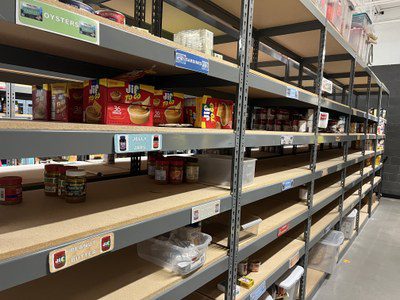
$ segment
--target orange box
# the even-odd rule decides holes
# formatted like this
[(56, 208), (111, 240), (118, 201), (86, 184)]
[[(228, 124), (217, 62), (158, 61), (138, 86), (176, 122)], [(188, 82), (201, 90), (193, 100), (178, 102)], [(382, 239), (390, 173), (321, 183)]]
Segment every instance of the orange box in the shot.
[(51, 93), (52, 97), (51, 102), (51, 120), (57, 121), (68, 122), (74, 122), (81, 123), (83, 120), (83, 85), (80, 83), (57, 83), (55, 84), (51, 84)]
[(109, 79), (89, 80), (84, 83), (84, 108), (85, 112), (84, 117), (86, 123), (94, 123), (128, 125), (151, 126), (153, 125), (154, 110), (153, 105), (154, 88), (150, 86), (137, 84), (130, 82), (121, 81)]
[(210, 96), (204, 96), (200, 98), (196, 98), (196, 110), (195, 127), (206, 128), (228, 129), (232, 129), (233, 115), (234, 102), (229, 100), (224, 100), (213, 98)]

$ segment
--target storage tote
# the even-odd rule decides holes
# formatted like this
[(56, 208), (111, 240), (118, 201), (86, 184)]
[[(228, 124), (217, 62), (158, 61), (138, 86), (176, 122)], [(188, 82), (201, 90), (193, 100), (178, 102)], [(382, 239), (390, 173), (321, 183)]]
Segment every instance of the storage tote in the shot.
[(352, 212), (345, 217), (342, 223), (342, 227), (341, 231), (343, 232), (345, 240), (346, 239), (350, 239), (354, 229), (355, 225), (356, 218), (357, 214), (357, 210), (355, 208)]

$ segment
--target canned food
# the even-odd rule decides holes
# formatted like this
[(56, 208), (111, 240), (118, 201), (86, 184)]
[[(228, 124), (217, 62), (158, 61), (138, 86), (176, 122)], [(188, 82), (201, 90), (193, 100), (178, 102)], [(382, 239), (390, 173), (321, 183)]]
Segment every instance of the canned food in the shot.
[(93, 14), (95, 14), (95, 12), (93, 8), (86, 4), (80, 1), (74, 0), (60, 0), (58, 1), (72, 6), (85, 11), (89, 12)]
[(126, 23), (126, 19), (124, 15), (122, 13), (111, 10), (107, 10), (105, 9), (103, 10), (99, 10), (95, 12), (96, 14), (100, 16), (108, 19), (121, 24), (125, 25)]

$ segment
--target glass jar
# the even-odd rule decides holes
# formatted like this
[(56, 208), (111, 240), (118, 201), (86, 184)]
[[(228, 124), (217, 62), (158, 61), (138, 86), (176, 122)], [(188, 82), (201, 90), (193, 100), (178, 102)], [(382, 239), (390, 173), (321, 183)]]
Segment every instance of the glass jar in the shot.
[(84, 202), (86, 199), (86, 173), (84, 170), (80, 170), (66, 170), (65, 192), (65, 196), (66, 202), (71, 203), (75, 203)]
[(47, 164), (46, 166), (45, 164), (44, 181), (44, 191), (46, 196), (56, 196), (58, 195), (57, 190), (59, 175), (59, 167), (63, 165), (53, 164)]
[(186, 182), (191, 183), (197, 183), (199, 179), (199, 167), (198, 163), (194, 161), (192, 163), (191, 161), (187, 163), (185, 169), (185, 174)]
[(18, 204), (22, 202), (22, 178), (17, 176), (8, 176), (0, 178), (0, 204), (3, 205), (9, 205)]
[(180, 184), (183, 182), (184, 168), (184, 161), (180, 158), (172, 158), (170, 162), (169, 175), (169, 182), (172, 184)]
[(167, 184), (168, 182), (169, 166), (169, 162), (168, 160), (164, 158), (161, 158), (156, 160), (155, 179), (156, 183), (161, 184)]
[(57, 187), (57, 193), (59, 197), (63, 198), (65, 195), (65, 189), (66, 175), (66, 171), (69, 170), (76, 170), (79, 168), (75, 166), (60, 166), (59, 169), (59, 177)]
[(148, 155), (147, 168), (148, 175), (150, 178), (154, 178), (155, 176), (156, 162), (157, 158), (154, 154), (150, 154)]

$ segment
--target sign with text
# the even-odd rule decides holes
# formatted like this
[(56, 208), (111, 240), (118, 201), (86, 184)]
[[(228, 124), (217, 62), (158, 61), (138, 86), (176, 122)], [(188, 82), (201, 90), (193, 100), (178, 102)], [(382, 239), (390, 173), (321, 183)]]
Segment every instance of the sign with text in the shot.
[(287, 98), (296, 99), (298, 100), (299, 98), (299, 91), (295, 88), (287, 86), (286, 91), (286, 96)]
[(201, 56), (196, 55), (189, 52), (184, 51), (177, 49), (175, 51), (175, 66), (181, 68), (186, 69), (197, 72), (207, 74), (209, 73), (209, 60)]
[(221, 207), (220, 200), (216, 200), (211, 202), (193, 207), (192, 208), (192, 212), (191, 223), (195, 223), (208, 218), (215, 215), (219, 214), (221, 210)]
[(64, 247), (51, 251), (49, 255), (49, 269), (51, 273), (54, 273), (72, 266), (92, 258), (111, 251), (114, 249), (114, 233), (110, 233), (90, 238)]
[(286, 135), (282, 135), (281, 138), (281, 145), (293, 145), (294, 139), (294, 137), (292, 136)]
[(330, 94), (332, 94), (333, 90), (333, 85), (332, 81), (329, 80), (325, 78), (323, 78), (322, 83), (322, 91), (324, 91)]
[(162, 134), (116, 134), (114, 137), (114, 149), (115, 153), (131, 153), (153, 151), (157, 151), (162, 149)]
[(68, 37), (99, 45), (99, 22), (95, 20), (62, 8), (37, 0), (16, 0), (16, 23), (22, 25), (23, 25)]

